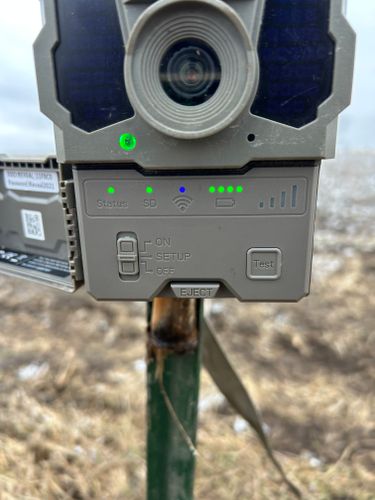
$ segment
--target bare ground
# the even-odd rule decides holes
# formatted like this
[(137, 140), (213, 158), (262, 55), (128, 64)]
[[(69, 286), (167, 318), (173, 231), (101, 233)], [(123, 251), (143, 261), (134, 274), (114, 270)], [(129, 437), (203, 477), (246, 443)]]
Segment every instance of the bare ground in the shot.
[[(375, 361), (375, 233), (373, 229), (373, 201), (371, 189), (337, 211), (337, 205), (348, 193), (336, 193), (338, 181), (334, 174), (327, 174), (319, 218), (311, 296), (298, 304), (240, 304), (233, 300), (212, 302), (207, 309), (223, 343), (262, 413), (266, 429), (277, 455), (291, 478), (303, 491), (305, 498), (324, 500), (375, 500)], [(145, 306), (137, 303), (96, 303), (82, 291), (70, 296), (21, 281), (0, 276), (0, 499), (119, 499), (136, 500), (144, 498), (145, 484)], [(203, 371), (200, 411), (196, 496), (198, 500), (286, 499), (290, 496), (269, 463), (253, 432), (239, 420)], [(334, 197), (336, 208), (327, 201), (328, 194)]]

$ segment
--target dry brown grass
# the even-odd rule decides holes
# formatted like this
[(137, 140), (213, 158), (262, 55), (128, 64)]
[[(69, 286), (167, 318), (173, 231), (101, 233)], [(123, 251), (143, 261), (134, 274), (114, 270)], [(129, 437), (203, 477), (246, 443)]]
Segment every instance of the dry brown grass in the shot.
[[(0, 500), (21, 499), (118, 499), (137, 500), (145, 497), (145, 439), (144, 306), (139, 304), (96, 303), (82, 292), (68, 296), (16, 280), (0, 277)], [(375, 258), (373, 253), (337, 254), (317, 253), (312, 296), (296, 305), (278, 304), (241, 305), (235, 301), (215, 301), (209, 312), (221, 339), (262, 412), (272, 444), (289, 475), (309, 498), (323, 500), (375, 500), (375, 471), (374, 394)], [(290, 498), (250, 429), (234, 432), (235, 415), (218, 394), (207, 374), (203, 372), (202, 385), (196, 499), (213, 500), (262, 499), (266, 500)]]

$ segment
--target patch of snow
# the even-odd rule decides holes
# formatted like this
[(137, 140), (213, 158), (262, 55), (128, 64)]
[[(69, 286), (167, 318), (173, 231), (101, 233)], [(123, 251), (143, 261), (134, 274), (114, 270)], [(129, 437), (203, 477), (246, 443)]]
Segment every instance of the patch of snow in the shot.
[(18, 369), (17, 373), (17, 377), (22, 381), (35, 380), (39, 379), (43, 377), (48, 373), (49, 369), (49, 363), (45, 362), (41, 364), (36, 362), (34, 362), (22, 367)]
[(199, 411), (203, 413), (208, 411), (218, 409), (225, 401), (225, 397), (220, 393), (214, 393), (216, 394), (211, 394), (203, 398), (199, 401)]
[(146, 372), (147, 366), (147, 364), (145, 360), (143, 359), (139, 359), (135, 361), (134, 360), (133, 366), (134, 370), (139, 373), (143, 373)]
[(240, 417), (236, 417), (236, 418), (233, 425), (233, 429), (235, 432), (235, 433), (239, 434), (247, 431), (250, 427), (247, 421)]

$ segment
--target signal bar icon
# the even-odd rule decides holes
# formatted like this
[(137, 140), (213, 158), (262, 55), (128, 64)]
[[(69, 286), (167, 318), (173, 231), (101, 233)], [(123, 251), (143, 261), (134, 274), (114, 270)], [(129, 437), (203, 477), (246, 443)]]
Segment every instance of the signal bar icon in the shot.
[[(297, 208), (297, 204), (298, 186), (296, 185), (292, 185), (290, 193), (290, 199), (289, 204), (290, 208), (295, 209)], [(263, 209), (266, 208), (272, 209), (277, 208), (276, 205), (277, 197), (273, 196), (269, 198), (268, 208), (262, 199), (259, 203), (259, 208)], [(283, 209), (287, 208), (288, 202), (288, 192), (285, 190), (280, 193), (279, 200), (279, 208)]]
[(185, 212), (193, 202), (193, 199), (187, 196), (179, 196), (175, 198), (174, 197), (173, 202), (176, 206), (181, 212)]

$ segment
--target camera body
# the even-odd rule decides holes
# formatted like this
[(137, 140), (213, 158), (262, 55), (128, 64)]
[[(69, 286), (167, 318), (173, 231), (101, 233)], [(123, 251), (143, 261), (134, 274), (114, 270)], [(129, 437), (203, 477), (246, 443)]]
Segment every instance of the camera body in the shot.
[[(183, 169), (237, 169), (258, 160), (324, 159), (334, 157), (338, 114), (350, 103), (353, 69), (355, 37), (343, 14), (344, 0), (157, 0), (92, 0), (89, 5), (85, 0), (44, 0), (45, 24), (35, 46), (36, 63), (41, 109), (55, 124), (58, 161), (73, 163), (135, 163), (146, 170)], [(220, 73), (208, 71), (208, 79), (220, 80), (217, 89), (207, 88), (210, 98), (193, 106), (174, 101), (163, 87), (163, 64), (170, 50), (175, 55), (185, 47), (203, 51), (196, 42), (204, 45), (206, 55)]]
[(334, 156), (338, 115), (350, 102), (354, 59), (355, 37), (343, 14), (344, 0), (77, 0), (43, 0), (45, 24), (34, 46), (41, 109), (54, 123), (59, 167), (72, 182), (71, 208), (78, 219), (76, 246), (82, 258), (84, 280), (88, 290), (96, 299), (149, 300), (156, 296), (174, 296), (184, 298), (235, 297), (243, 301), (297, 301), (309, 293), (320, 160)]

